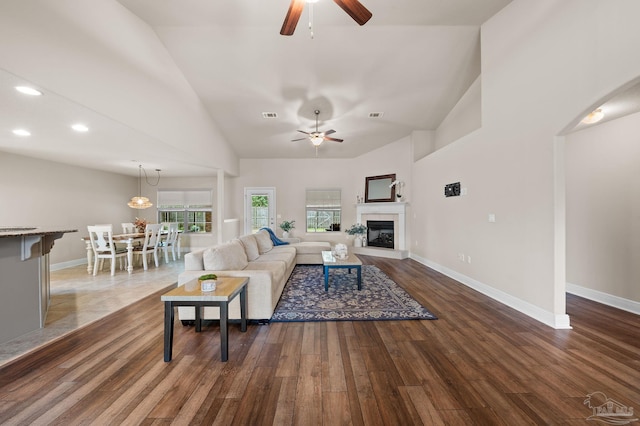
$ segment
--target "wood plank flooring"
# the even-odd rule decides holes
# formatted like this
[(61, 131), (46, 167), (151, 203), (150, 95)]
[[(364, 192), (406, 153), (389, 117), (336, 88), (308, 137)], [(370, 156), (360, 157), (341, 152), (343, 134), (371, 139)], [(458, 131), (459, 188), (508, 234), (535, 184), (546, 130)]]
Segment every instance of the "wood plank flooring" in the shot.
[(593, 413), (583, 402), (588, 394), (597, 390), (628, 407), (640, 407), (640, 318), (635, 315), (568, 295), (568, 310), (574, 330), (553, 330), (414, 261), (361, 257), (364, 264), (375, 264), (440, 318), (435, 321), (338, 322), (251, 324), (245, 334), (235, 325), (230, 326), (229, 362), (220, 362), (219, 334), (215, 323), (204, 327), (200, 335), (176, 322), (172, 363), (163, 363), (163, 306), (159, 299), (164, 290), (0, 368), (0, 425), (73, 424), (158, 424), (373, 425), (446, 425), (594, 424), (585, 419)]

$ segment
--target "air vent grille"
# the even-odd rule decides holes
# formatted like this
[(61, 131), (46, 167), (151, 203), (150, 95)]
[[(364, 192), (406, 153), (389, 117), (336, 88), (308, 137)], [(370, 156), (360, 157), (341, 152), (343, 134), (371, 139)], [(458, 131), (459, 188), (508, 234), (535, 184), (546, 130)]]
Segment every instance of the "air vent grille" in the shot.
[(370, 112), (368, 116), (370, 118), (380, 118), (385, 114), (382, 112)]
[(277, 118), (277, 113), (275, 112), (262, 112), (262, 117), (266, 119), (272, 119)]

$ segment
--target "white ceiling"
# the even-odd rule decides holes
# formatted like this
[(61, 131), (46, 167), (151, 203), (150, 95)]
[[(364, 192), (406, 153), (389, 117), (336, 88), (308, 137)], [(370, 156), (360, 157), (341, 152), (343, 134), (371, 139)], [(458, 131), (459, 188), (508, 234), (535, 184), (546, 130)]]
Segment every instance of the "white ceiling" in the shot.
[[(332, 1), (322, 0), (314, 5), (314, 39), (309, 35), (307, 5), (293, 37), (280, 36), (279, 32), (290, 0), (181, 0), (118, 0), (121, 4), (151, 26), (238, 156), (242, 158), (313, 158), (316, 152), (308, 141), (290, 142), (302, 135), (295, 130), (313, 130), (315, 109), (320, 110), (320, 130), (335, 129), (334, 137), (344, 139), (344, 143), (324, 142), (317, 155), (323, 158), (350, 158), (410, 135), (413, 130), (434, 130), (480, 73), (480, 25), (508, 4), (510, 0), (363, 0), (363, 4), (373, 13), (373, 18), (361, 28)], [(27, 99), (12, 89), (21, 77), (0, 69), (0, 150), (100, 169), (105, 157), (124, 164), (118, 172), (137, 175), (137, 168), (130, 166), (135, 154), (152, 146), (157, 158), (145, 158), (146, 164), (161, 164), (167, 175), (188, 175), (211, 174), (211, 170), (171, 163), (173, 147), (69, 100), (61, 93), (45, 92), (45, 96)], [(10, 130), (21, 125), (32, 125), (35, 120), (47, 137), (32, 136), (27, 142), (10, 134)], [(82, 121), (90, 115), (91, 132), (76, 135), (67, 127), (73, 122)], [(263, 119), (262, 112), (276, 112), (276, 119)], [(382, 118), (368, 118), (369, 112), (384, 112)]]
[[(118, 0), (150, 25), (151, 25), (238, 155), (243, 158), (298, 158), (315, 156), (315, 152), (308, 141), (290, 142), (301, 135), (296, 129), (308, 131), (314, 128), (314, 110), (319, 110), (320, 130), (335, 129), (334, 137), (344, 139), (345, 143), (324, 142), (319, 155), (324, 158), (354, 157), (411, 134), (415, 130), (435, 129), (469, 86), (480, 75), (479, 25), (506, 5), (510, 0), (460, 0), (443, 2), (439, 0), (364, 0), (363, 4), (373, 13), (372, 19), (360, 28), (334, 1), (322, 0), (313, 6), (314, 39), (308, 29), (310, 5), (306, 6), (294, 35), (290, 37), (280, 36), (279, 31), (289, 5), (289, 0), (268, 1), (240, 0), (229, 2), (192, 0), (178, 2), (171, 0)], [(276, 112), (278, 119), (264, 119), (261, 112)], [(369, 112), (384, 112), (382, 118), (368, 119)]]

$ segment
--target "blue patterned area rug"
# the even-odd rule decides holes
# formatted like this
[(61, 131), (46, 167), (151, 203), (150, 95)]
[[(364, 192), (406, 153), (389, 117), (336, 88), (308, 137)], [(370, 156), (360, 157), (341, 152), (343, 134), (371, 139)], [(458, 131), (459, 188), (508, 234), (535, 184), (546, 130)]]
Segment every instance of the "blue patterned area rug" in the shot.
[(271, 321), (276, 322), (315, 321), (395, 320), (421, 319), (434, 320), (438, 318), (428, 311), (379, 269), (372, 265), (362, 265), (362, 290), (357, 290), (357, 275), (354, 269), (350, 275), (347, 269), (330, 269), (329, 290), (324, 291), (323, 267), (319, 265), (299, 265), (295, 268), (284, 289)]

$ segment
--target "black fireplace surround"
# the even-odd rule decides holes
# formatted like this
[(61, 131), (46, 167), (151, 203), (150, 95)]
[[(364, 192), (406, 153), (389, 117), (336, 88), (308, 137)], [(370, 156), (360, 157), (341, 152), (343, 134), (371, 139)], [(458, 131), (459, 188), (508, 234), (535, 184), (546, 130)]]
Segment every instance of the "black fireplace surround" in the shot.
[(367, 222), (367, 246), (380, 247), (394, 249), (394, 221), (388, 221), (372, 220)]

